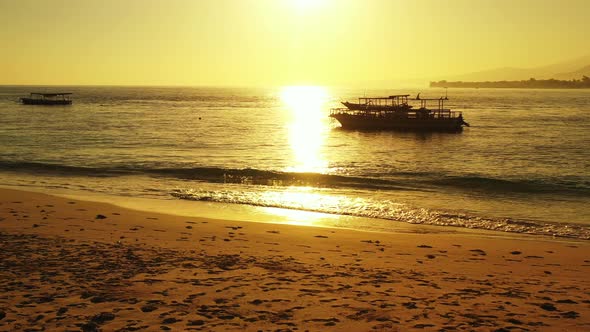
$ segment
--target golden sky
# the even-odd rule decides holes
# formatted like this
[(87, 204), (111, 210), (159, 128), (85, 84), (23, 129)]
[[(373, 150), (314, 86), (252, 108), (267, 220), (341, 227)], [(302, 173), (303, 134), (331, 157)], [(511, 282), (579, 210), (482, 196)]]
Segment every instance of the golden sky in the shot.
[(335, 0), (0, 0), (0, 84), (180, 85), (259, 86), (310, 84), (330, 85), (357, 84), (381, 80), (428, 79), (506, 66), (535, 67), (590, 54), (590, 48), (587, 35), (590, 30), (588, 0)]

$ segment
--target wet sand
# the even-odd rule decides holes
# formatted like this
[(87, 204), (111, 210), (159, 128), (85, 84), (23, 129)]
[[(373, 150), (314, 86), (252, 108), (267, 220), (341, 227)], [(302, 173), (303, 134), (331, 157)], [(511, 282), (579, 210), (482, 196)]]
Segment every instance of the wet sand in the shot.
[(572, 242), (536, 237), (509, 238), (457, 233), (383, 233), (178, 216), (130, 210), (108, 204), (84, 201), (0, 188), (0, 331), (159, 331), (163, 330), (210, 331), (543, 331), (590, 331), (590, 244), (584, 241)]

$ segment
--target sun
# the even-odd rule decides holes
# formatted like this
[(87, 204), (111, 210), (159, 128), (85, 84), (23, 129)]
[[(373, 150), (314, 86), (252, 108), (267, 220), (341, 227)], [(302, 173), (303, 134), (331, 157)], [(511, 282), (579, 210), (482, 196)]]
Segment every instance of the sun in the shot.
[(318, 7), (325, 4), (326, 0), (287, 0), (292, 6), (300, 10), (307, 10), (313, 8)]
[(285, 105), (295, 113), (295, 115), (304, 117), (315, 116), (320, 116), (321, 108), (323, 104), (327, 102), (329, 95), (326, 88), (318, 86), (286, 86), (281, 89), (280, 96)]

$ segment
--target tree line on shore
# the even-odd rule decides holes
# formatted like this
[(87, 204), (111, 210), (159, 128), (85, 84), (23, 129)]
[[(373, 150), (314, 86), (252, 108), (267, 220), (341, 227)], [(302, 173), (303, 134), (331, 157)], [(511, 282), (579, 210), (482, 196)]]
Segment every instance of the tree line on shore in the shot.
[(534, 78), (530, 78), (529, 80), (513, 81), (495, 81), (473, 82), (456, 81), (452, 82), (444, 80), (436, 82), (434, 81), (430, 82), (430, 87), (470, 88), (544, 88), (567, 89), (590, 88), (590, 77), (584, 75), (581, 79), (563, 80), (550, 79), (538, 80)]

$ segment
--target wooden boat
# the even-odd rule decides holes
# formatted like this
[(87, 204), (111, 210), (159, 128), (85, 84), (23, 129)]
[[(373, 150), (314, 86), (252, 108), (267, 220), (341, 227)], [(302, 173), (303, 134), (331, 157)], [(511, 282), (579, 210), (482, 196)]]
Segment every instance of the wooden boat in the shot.
[[(387, 97), (371, 98), (359, 98), (359, 103), (342, 103), (348, 108), (336, 108), (331, 110), (330, 117), (335, 118), (341, 125), (343, 129), (380, 130), (436, 131), (442, 131), (457, 132), (462, 130), (463, 126), (470, 126), (464, 120), (461, 112), (456, 112), (444, 108), (444, 102), (449, 99), (445, 96), (437, 99), (421, 99), (418, 94), (414, 100), (420, 102), (418, 107), (410, 105), (408, 95), (396, 95)], [(435, 108), (427, 108), (427, 102), (436, 100), (439, 105)]]
[(69, 96), (73, 93), (40, 93), (34, 92), (28, 97), (19, 98), (22, 104), (29, 105), (71, 105), (72, 101)]

